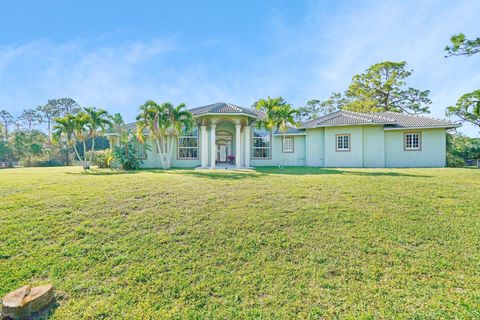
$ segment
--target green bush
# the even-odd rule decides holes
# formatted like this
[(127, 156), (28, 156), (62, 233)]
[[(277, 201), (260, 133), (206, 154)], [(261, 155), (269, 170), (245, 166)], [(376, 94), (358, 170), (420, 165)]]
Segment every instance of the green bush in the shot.
[(48, 160), (44, 160), (36, 161), (31, 164), (31, 166), (36, 167), (49, 167), (64, 166), (64, 164), (60, 161), (56, 159), (50, 159)]
[[(113, 152), (109, 149), (104, 149), (106, 150), (95, 151), (93, 152), (92, 163), (100, 168), (110, 168), (111, 163), (113, 160)], [(87, 151), (87, 159), (89, 159), (91, 152), (90, 150), (88, 153)]]
[(129, 142), (125, 145), (120, 147), (115, 145), (113, 153), (115, 161), (118, 164), (125, 170), (134, 170), (139, 169), (143, 161), (137, 157), (136, 150), (132, 142)]
[(450, 167), (464, 167), (465, 165), (465, 161), (463, 158), (456, 156), (453, 155), (449, 153), (447, 153), (447, 166)]

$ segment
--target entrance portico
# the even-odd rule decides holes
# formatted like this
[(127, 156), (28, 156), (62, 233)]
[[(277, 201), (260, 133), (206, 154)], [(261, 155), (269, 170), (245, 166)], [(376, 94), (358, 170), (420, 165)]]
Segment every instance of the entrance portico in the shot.
[(222, 169), (226, 165), (235, 165), (235, 169), (250, 168), (250, 134), (251, 126), (258, 116), (253, 111), (229, 104), (223, 103), (219, 103), (213, 105), (191, 110), (199, 125), (200, 129), (200, 149), (201, 167), (206, 168), (215, 169), (218, 165), (222, 165)]

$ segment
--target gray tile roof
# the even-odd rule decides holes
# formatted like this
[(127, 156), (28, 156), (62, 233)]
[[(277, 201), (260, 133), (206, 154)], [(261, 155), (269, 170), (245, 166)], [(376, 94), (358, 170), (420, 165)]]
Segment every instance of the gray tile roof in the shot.
[(403, 113), (387, 112), (382, 112), (378, 114), (395, 120), (395, 124), (387, 125), (386, 128), (404, 128), (427, 127), (442, 127), (450, 128), (459, 127), (461, 124), (448, 120), (442, 119), (438, 119), (424, 116), (416, 115), (412, 115)]
[(394, 119), (371, 113), (371, 114), (354, 112), (350, 111), (340, 110), (316, 119), (305, 122), (302, 126), (304, 128), (310, 128), (322, 126), (354, 125), (357, 124), (384, 124), (395, 123)]
[(255, 117), (261, 116), (257, 111), (238, 106), (230, 103), (219, 102), (213, 104), (201, 107), (194, 108), (189, 110), (194, 116), (199, 116), (205, 114), (210, 114), (215, 113), (222, 114), (226, 113), (231, 114), (239, 113), (237, 114), (246, 114)]
[(431, 118), (423, 116), (391, 112), (369, 113), (362, 113), (343, 110), (340, 110), (335, 112), (307, 122), (303, 123), (302, 128), (311, 128), (329, 126), (356, 125), (376, 124), (383, 125), (387, 128), (406, 128), (435, 127), (450, 128), (457, 127), (460, 125), (451, 121)]

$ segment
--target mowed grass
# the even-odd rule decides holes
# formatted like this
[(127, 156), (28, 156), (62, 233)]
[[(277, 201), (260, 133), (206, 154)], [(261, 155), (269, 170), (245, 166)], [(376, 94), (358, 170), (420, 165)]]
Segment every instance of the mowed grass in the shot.
[(57, 306), (48, 317), (54, 319), (342, 319), (480, 319), (480, 169), (374, 169), (260, 168), (254, 172), (238, 172), (179, 170), (149, 170), (123, 173), (106, 170), (85, 174), (77, 167), (65, 168), (12, 169), (0, 170), (0, 295), (23, 285), (53, 283), (57, 291)]

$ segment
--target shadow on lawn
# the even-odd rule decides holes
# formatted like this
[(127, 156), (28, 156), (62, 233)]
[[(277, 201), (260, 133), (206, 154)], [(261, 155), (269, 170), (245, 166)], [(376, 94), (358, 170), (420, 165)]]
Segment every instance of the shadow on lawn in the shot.
[(220, 171), (222, 170), (214, 171), (206, 171), (188, 170), (173, 172), (183, 174), (190, 175), (201, 178), (219, 179), (230, 180), (235, 180), (249, 178), (255, 178), (264, 177), (270, 175), (346, 175), (369, 176), (404, 177), (429, 178), (432, 176), (417, 174), (413, 174), (401, 172), (384, 171), (360, 171), (363, 169), (355, 170), (350, 170), (323, 168), (290, 167), (282, 169), (271, 167), (260, 167), (262, 168), (257, 168), (253, 171)]
[(65, 172), (65, 174), (72, 175), (86, 175), (105, 176), (114, 175), (131, 174), (135, 174), (140, 172), (138, 171), (126, 171), (116, 170), (104, 171), (90, 170), (86, 170), (88, 171), (74, 172)]
[(205, 178), (219, 180), (236, 180), (250, 178), (258, 178), (270, 175), (343, 175), (369, 176), (402, 177), (429, 178), (432, 176), (426, 175), (416, 174), (394, 171), (372, 171), (360, 169), (353, 170), (347, 169), (322, 168), (308, 167), (288, 167), (281, 169), (274, 167), (257, 167), (256, 169), (247, 171), (223, 170), (197, 170), (182, 168), (173, 168), (167, 171), (160, 169), (144, 169), (128, 171), (114, 170), (107, 171), (101, 170), (89, 170), (85, 172), (65, 172), (66, 174), (79, 175), (93, 175), (106, 176), (111, 175), (134, 174), (145, 172), (160, 174), (175, 174), (188, 175), (199, 178)]

